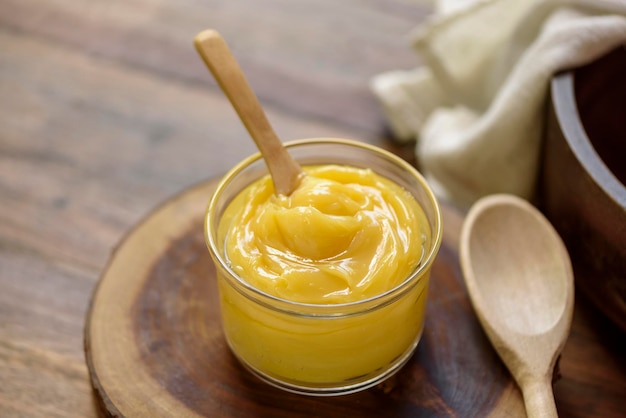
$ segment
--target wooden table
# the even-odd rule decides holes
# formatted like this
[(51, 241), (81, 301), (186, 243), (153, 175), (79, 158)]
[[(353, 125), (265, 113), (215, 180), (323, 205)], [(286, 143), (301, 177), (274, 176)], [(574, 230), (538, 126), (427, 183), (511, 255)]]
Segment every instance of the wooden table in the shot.
[[(194, 34), (208, 27), (217, 28), (229, 42), (281, 139), (328, 136), (355, 138), (390, 149), (413, 161), (412, 145), (400, 147), (389, 141), (382, 115), (367, 85), (372, 76), (382, 71), (419, 66), (419, 59), (408, 46), (407, 33), (430, 13), (430, 8), (408, 0), (369, 1), (343, 0), (232, 0), (198, 1), (184, 0), (86, 1), (0, 0), (0, 417), (87, 417), (96, 415), (83, 349), (83, 328), (90, 297), (110, 254), (126, 232), (160, 202), (198, 182), (218, 176), (255, 148), (191, 45)], [(562, 417), (623, 416), (626, 393), (626, 343), (623, 335), (596, 313), (578, 294), (573, 328), (561, 362), (561, 378), (554, 388)]]

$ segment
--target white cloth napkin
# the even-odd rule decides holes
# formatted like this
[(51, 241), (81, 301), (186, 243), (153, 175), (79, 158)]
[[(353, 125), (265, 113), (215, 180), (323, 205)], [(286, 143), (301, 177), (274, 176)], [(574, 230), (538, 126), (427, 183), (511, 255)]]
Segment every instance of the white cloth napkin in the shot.
[(532, 199), (539, 167), (539, 155), (549, 81), (556, 72), (586, 64), (626, 42), (626, 0), (485, 0), (471, 1), (450, 0), (440, 4), (431, 19), (412, 34), (413, 44), (425, 65), (413, 70), (393, 71), (376, 76), (371, 83), (374, 93), (379, 98), (392, 130), (400, 141), (417, 138), (416, 153), (422, 170), (437, 193), (461, 206), (468, 206), (481, 196), (501, 192), (512, 193), (527, 199)]

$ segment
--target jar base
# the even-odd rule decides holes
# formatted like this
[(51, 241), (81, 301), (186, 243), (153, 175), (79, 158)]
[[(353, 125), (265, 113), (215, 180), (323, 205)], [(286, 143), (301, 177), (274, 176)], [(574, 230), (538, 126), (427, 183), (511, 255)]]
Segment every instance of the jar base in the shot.
[(236, 354), (231, 346), (231, 351), (240, 363), (250, 372), (265, 383), (285, 391), (297, 394), (310, 396), (325, 397), (346, 395), (362, 391), (373, 387), (381, 383), (395, 374), (408, 362), (414, 353), (421, 338), (422, 334), (421, 331), (414, 343), (402, 355), (397, 358), (383, 371), (369, 378), (365, 377), (361, 380), (355, 379), (347, 381), (330, 384), (318, 384), (310, 385), (282, 380), (257, 370)]

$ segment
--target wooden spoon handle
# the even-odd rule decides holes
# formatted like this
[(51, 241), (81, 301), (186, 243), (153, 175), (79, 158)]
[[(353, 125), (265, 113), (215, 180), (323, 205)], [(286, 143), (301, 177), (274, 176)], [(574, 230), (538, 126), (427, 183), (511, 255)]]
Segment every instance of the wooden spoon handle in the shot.
[(223, 38), (217, 31), (208, 29), (200, 33), (195, 37), (194, 42), (196, 49), (236, 111), (267, 163), (277, 193), (288, 195), (296, 188), (301, 176), (301, 169), (282, 144), (272, 128), (256, 96), (247, 81), (242, 71)]
[(557, 418), (558, 416), (550, 378), (540, 378), (542, 379), (529, 380), (524, 382), (522, 389), (523, 396), (528, 418)]

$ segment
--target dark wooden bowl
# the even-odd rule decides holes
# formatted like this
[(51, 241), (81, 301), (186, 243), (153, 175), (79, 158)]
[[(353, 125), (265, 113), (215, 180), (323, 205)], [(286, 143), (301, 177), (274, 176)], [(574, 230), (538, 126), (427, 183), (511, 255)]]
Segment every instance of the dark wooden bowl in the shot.
[(546, 129), (540, 185), (540, 197), (542, 208), (561, 235), (569, 250), (574, 268), (577, 287), (593, 301), (596, 306), (624, 330), (626, 330), (626, 186), (626, 79), (626, 47), (619, 47), (589, 65), (557, 75), (552, 79), (550, 103)]

